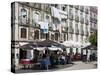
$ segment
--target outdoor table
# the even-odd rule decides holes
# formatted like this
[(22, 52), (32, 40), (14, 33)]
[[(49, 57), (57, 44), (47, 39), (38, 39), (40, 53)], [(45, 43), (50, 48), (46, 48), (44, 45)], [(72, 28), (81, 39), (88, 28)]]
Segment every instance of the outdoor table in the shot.
[(21, 66), (22, 64), (25, 70), (26, 66), (28, 69), (31, 63), (32, 64), (29, 60), (25, 59), (22, 59), (20, 62)]

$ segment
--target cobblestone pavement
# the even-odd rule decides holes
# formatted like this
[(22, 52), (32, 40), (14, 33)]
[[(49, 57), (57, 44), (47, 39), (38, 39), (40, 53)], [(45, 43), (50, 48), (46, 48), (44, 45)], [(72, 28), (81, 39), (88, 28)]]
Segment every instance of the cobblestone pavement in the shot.
[(78, 62), (74, 62), (75, 65), (74, 65), (70, 67), (58, 70), (59, 71), (64, 71), (71, 70), (75, 70), (88, 69), (96, 69), (97, 67), (97, 62), (89, 62), (91, 63), (87, 62), (89, 63), (79, 61)]
[(18, 70), (17, 73), (23, 73), (36, 72), (42, 72), (55, 71), (65, 71), (72, 70), (76, 70), (89, 69), (96, 69), (97, 67), (97, 63), (95, 62), (85, 63), (87, 62), (76, 61), (78, 62), (73, 62), (74, 64), (60, 65), (57, 66), (58, 68), (46, 70)]

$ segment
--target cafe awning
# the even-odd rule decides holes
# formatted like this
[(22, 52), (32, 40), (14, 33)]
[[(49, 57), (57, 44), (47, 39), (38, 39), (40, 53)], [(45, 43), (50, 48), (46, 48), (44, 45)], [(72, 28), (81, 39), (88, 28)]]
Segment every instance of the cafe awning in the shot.
[(97, 50), (97, 46), (93, 45), (88, 45), (90, 46), (87, 46), (81, 49), (88, 49), (93, 50)]

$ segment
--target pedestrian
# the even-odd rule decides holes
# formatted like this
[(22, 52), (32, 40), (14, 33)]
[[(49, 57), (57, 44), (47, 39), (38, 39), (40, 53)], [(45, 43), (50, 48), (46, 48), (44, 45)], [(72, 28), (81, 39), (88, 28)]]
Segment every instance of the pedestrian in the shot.
[(54, 54), (51, 54), (50, 57), (50, 61), (52, 69), (53, 68), (55, 63), (54, 62)]
[(65, 62), (65, 56), (63, 55), (61, 55), (61, 64), (63, 64), (64, 66)]
[(41, 60), (41, 69), (44, 70), (45, 68), (45, 61), (44, 61), (46, 57), (46, 55), (44, 53)]

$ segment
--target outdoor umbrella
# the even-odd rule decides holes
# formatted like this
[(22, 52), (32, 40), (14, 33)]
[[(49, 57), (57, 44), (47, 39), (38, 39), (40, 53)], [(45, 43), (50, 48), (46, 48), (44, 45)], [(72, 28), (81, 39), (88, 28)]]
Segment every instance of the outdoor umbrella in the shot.
[(52, 47), (53, 46), (62, 48), (67, 46), (65, 46), (57, 42), (47, 39), (48, 40), (46, 40), (39, 42), (39, 46), (40, 45), (44, 47)]

